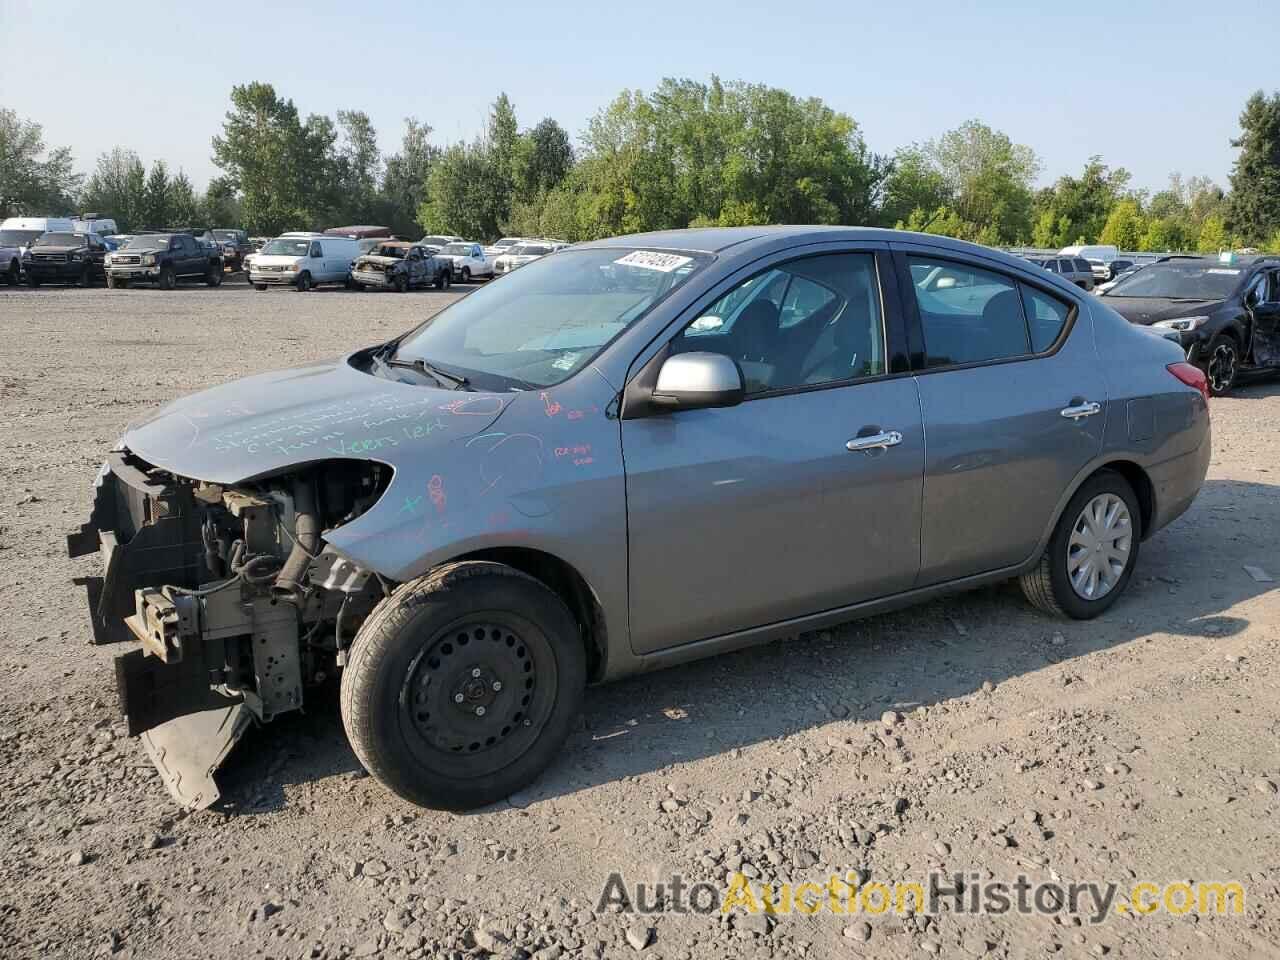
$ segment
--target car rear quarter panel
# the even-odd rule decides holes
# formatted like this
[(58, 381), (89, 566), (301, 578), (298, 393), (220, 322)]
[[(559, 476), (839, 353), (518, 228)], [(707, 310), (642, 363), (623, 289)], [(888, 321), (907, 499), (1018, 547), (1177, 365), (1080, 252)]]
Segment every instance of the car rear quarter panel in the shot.
[(1204, 481), (1211, 453), (1211, 432), (1208, 404), (1200, 393), (1172, 376), (1167, 367), (1186, 359), (1177, 344), (1133, 326), (1104, 305), (1093, 302), (1094, 328), (1099, 360), (1108, 389), (1109, 398), (1102, 460), (1129, 460), (1143, 468), (1151, 482), (1154, 508), (1148, 535), (1170, 522), (1188, 507)]

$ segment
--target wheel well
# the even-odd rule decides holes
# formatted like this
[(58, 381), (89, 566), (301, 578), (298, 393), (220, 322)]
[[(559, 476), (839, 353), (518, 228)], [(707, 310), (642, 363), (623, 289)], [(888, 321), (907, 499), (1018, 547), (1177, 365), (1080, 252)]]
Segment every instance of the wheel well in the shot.
[(1126, 479), (1134, 491), (1139, 503), (1143, 540), (1149, 536), (1155, 511), (1155, 497), (1153, 485), (1145, 470), (1135, 462), (1122, 460), (1107, 463), (1097, 471), (1108, 470), (1118, 473)]
[(607, 630), (603, 610), (587, 582), (572, 566), (554, 555), (533, 549), (511, 547), (482, 550), (454, 558), (454, 561), (481, 560), (500, 563), (514, 568), (538, 580), (550, 589), (566, 604), (579, 626), (587, 658), (588, 679), (595, 681), (603, 676), (608, 646)]

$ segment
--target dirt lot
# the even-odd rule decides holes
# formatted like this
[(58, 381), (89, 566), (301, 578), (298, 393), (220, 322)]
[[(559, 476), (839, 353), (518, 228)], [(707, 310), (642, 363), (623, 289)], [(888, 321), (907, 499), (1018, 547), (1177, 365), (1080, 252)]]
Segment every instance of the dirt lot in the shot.
[[(224, 802), (209, 812), (178, 816), (140, 745), (124, 737), (114, 701), (112, 648), (90, 647), (83, 600), (70, 578), (90, 573), (94, 559), (66, 560), (62, 536), (87, 516), (93, 472), (126, 423), (168, 399), (243, 374), (330, 355), (405, 328), (455, 295), (253, 292), (231, 283), (222, 289), (0, 291), (0, 437), (0, 929), (4, 957), (541, 957), (916, 957), (1236, 957), (1280, 955), (1280, 594), (1242, 569), (1253, 564), (1280, 578), (1280, 383), (1258, 383), (1213, 404), (1216, 453), (1202, 497), (1185, 517), (1144, 545), (1130, 592), (1103, 620), (1085, 624), (1044, 619), (1009, 585), (589, 692), (585, 720), (550, 773), (527, 796), (461, 817), (408, 807), (363, 775), (345, 741), (334, 698), (249, 736), (223, 774)], [(1017, 914), (881, 916), (618, 915), (593, 909), (612, 870), (631, 884), (682, 874), (689, 885), (739, 869), (760, 879), (816, 880), (858, 869), (870, 882), (925, 881), (931, 868), (1006, 880), (1117, 881), (1121, 900), (1102, 923)], [(1243, 917), (1121, 913), (1136, 881), (1238, 880), (1248, 892)]]

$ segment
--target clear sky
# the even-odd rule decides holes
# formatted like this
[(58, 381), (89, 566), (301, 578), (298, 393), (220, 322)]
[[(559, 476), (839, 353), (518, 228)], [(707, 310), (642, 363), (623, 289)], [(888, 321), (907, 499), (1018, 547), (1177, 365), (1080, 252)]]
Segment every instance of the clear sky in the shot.
[(1042, 182), (1079, 169), (1092, 153), (1133, 172), (1135, 186), (1159, 189), (1173, 170), (1225, 182), (1235, 155), (1229, 145), (1243, 102), (1253, 90), (1279, 88), (1280, 10), (1274, 1), (1109, 0), (1097, 3), (924, 0), (893, 3), (727, 0), (675, 3), (454, 0), (447, 3), (377, 0), (219, 3), (196, 0), (156, 6), (113, 2), (0, 0), (0, 104), (44, 125), (47, 143), (73, 147), (79, 169), (91, 170), (97, 155), (118, 144), (184, 169), (201, 188), (214, 173), (209, 140), (219, 130), (232, 84), (268, 80), (304, 114), (362, 108), (377, 127), (384, 152), (396, 149), (406, 115), (431, 123), (437, 144), (471, 138), (482, 128), (489, 102), (506, 90), (524, 127), (550, 114), (575, 136), (590, 116), (624, 88), (651, 89), (664, 76), (737, 79), (779, 86), (801, 96), (817, 96), (857, 120), (872, 150), (887, 153), (976, 117), (1034, 149), (1044, 163)]

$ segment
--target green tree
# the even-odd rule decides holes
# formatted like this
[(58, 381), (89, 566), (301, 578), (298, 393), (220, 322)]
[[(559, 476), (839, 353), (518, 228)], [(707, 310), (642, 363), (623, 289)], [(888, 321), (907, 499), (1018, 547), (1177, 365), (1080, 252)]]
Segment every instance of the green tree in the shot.
[(1249, 98), (1240, 117), (1241, 135), (1230, 143), (1240, 150), (1230, 177), (1231, 191), (1226, 213), (1228, 225), (1249, 245), (1258, 245), (1280, 229), (1280, 92), (1269, 97), (1259, 90)]
[(156, 229), (177, 225), (172, 215), (170, 196), (170, 180), (165, 162), (157, 159), (152, 165), (147, 176), (143, 195), (142, 218), (142, 226)]
[(475, 238), (493, 236), (497, 231), (497, 224), (492, 218), (492, 210), (487, 193), (487, 181), (490, 170), (490, 158), (482, 140), (471, 144), (456, 144), (447, 148), (437, 162), (433, 164), (427, 186), (426, 199), (419, 208), (418, 221), (427, 233), (451, 233)]
[(214, 177), (210, 182), (200, 203), (199, 221), (214, 228), (239, 226), (242, 222), (241, 204), (235, 193), (234, 189), (225, 177)]
[(337, 114), (338, 141), (336, 149), (333, 206), (336, 217), (347, 223), (371, 223), (377, 217), (377, 197), (382, 171), (382, 158), (377, 143), (376, 132), (367, 114), (361, 111), (339, 110)]
[(428, 142), (433, 128), (410, 117), (405, 120), (406, 127), (399, 152), (387, 157), (380, 190), (388, 226), (400, 236), (410, 236), (417, 231), (416, 217), (426, 195), (426, 187), (432, 166), (440, 156), (440, 150)]
[(167, 200), (172, 225), (200, 225), (202, 212), (201, 205), (190, 180), (184, 171), (180, 170), (170, 181)]
[(891, 162), (884, 182), (881, 220), (886, 226), (908, 219), (915, 209), (934, 210), (951, 200), (951, 191), (942, 174), (920, 147), (914, 146), (898, 150)]
[(1013, 143), (1008, 136), (975, 120), (970, 120), (939, 138), (921, 145), (920, 150), (945, 183), (951, 199), (947, 206), (959, 222), (957, 237), (996, 243), (1015, 243), (1030, 237), (1032, 232), (1032, 184), (1040, 168), (1039, 160), (1029, 147)]
[(74, 199), (83, 178), (74, 172), (71, 148), (64, 147), (48, 150), (43, 139), (43, 129), (40, 124), (20, 118), (14, 110), (0, 108), (0, 213), (15, 212), (34, 214), (67, 214), (74, 208)]
[(110, 151), (99, 156), (95, 169), (85, 186), (81, 199), (83, 210), (97, 212), (115, 219), (119, 228), (126, 232), (145, 226), (145, 190), (146, 172), (143, 163), (134, 151), (117, 146)]
[(1078, 242), (1093, 242), (1099, 239), (1113, 207), (1124, 196), (1132, 176), (1123, 168), (1112, 169), (1103, 164), (1099, 156), (1092, 156), (1079, 177), (1063, 175), (1053, 185), (1038, 192), (1035, 199), (1036, 225), (1052, 223), (1053, 229), (1039, 231), (1040, 238), (1046, 241), (1035, 240), (1036, 246), (1059, 247)]
[(266, 233), (324, 225), (334, 201), (336, 128), (329, 118), (312, 115), (303, 123), (292, 101), (280, 98), (271, 84), (256, 82), (232, 87), (231, 110), (226, 114), (221, 135), (213, 138), (213, 156), (230, 184), (242, 193), (244, 225), (253, 232)]
[(1215, 214), (1206, 218), (1203, 223), (1196, 244), (1196, 251), (1202, 253), (1216, 253), (1227, 249), (1230, 245), (1226, 228), (1223, 219)]
[(1114, 245), (1124, 251), (1137, 250), (1146, 232), (1146, 225), (1138, 201), (1132, 198), (1127, 198), (1114, 203), (1098, 238), (1101, 243)]
[(513, 162), (515, 187), (518, 198), (527, 201), (554, 188), (564, 180), (573, 164), (573, 151), (567, 131), (551, 118), (545, 118), (533, 128), (522, 134), (517, 143)]

